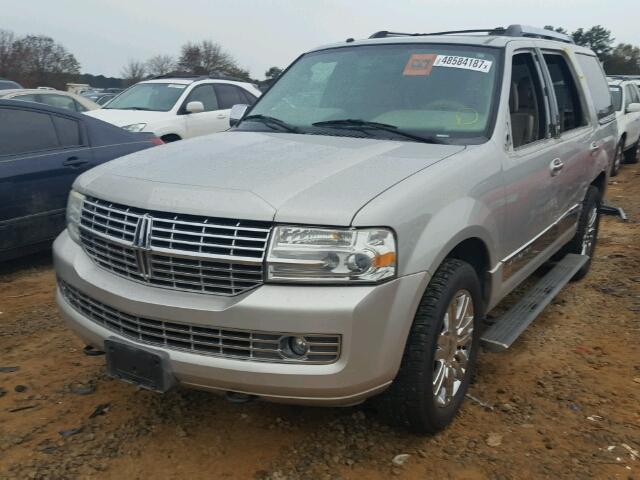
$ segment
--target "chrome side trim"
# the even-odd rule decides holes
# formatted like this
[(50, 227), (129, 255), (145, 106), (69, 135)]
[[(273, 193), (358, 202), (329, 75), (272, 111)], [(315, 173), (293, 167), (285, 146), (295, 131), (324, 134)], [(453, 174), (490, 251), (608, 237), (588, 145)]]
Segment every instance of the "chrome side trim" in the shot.
[(503, 280), (507, 279), (527, 264), (547, 247), (559, 236), (572, 226), (573, 222), (564, 225), (573, 217), (578, 215), (581, 209), (581, 203), (577, 203), (570, 208), (565, 212), (555, 221), (536, 236), (497, 263), (488, 273), (495, 274), (502, 268), (503, 272)]

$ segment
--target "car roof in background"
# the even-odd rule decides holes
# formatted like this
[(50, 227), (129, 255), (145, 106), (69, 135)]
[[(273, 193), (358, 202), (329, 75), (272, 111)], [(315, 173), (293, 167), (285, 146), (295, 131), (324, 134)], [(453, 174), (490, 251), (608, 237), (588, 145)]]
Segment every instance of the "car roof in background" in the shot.
[(70, 110), (54, 107), (41, 103), (20, 100), (6, 99), (0, 98), (0, 107), (10, 107), (23, 109), (36, 110), (49, 113), (61, 114), (67, 116), (74, 117), (80, 119), (89, 119), (94, 120), (92, 117), (86, 116), (78, 112), (74, 112)]
[(23, 89), (9, 89), (0, 91), (0, 95), (3, 95), (17, 93), (26, 94), (24, 93), (33, 94), (60, 94), (72, 96), (75, 95), (70, 92), (59, 90), (51, 89), (27, 89), (21, 88)]

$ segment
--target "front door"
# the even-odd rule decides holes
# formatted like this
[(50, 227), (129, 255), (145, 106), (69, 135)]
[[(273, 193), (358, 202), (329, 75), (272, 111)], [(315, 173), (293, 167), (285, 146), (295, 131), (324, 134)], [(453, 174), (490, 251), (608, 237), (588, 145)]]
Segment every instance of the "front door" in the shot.
[(51, 114), (41, 111), (19, 108), (1, 107), (0, 112), (0, 159), (0, 252), (20, 248), (50, 240), (64, 229), (67, 196), (74, 180), (79, 174), (92, 166), (92, 154), (80, 124), (76, 119)]
[[(213, 84), (202, 84), (195, 87), (189, 94), (183, 105), (182, 110), (185, 116), (186, 128), (186, 138), (194, 137), (223, 131), (229, 128), (228, 114), (219, 106), (219, 102)], [(188, 113), (184, 110), (187, 104), (193, 101), (201, 101), (204, 107), (204, 112), (194, 113)]]

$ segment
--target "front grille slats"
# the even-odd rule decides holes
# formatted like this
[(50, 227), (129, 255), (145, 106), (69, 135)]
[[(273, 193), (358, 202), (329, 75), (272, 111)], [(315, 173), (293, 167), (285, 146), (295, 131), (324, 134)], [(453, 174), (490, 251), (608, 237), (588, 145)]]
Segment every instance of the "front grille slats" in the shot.
[(84, 201), (80, 225), (81, 242), (88, 255), (101, 267), (132, 280), (163, 288), (218, 295), (236, 295), (261, 285), (263, 281), (263, 261), (270, 232), (270, 225), (262, 222), (212, 218), (145, 210), (121, 205), (88, 196)]
[(265, 361), (291, 363), (324, 364), (333, 363), (339, 358), (341, 346), (341, 336), (325, 334), (304, 334), (309, 347), (309, 353), (303, 358), (288, 358), (283, 349), (283, 338), (294, 334), (210, 327), (206, 326), (162, 321), (128, 314), (98, 301), (59, 279), (58, 282), (62, 295), (71, 306), (90, 320), (108, 329), (134, 341), (171, 349), (184, 350), (193, 353), (254, 361)]

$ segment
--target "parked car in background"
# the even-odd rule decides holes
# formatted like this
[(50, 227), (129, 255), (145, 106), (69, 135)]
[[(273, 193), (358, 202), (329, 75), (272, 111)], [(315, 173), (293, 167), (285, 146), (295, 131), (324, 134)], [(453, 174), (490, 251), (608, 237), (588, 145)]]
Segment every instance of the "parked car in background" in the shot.
[(127, 130), (152, 132), (166, 142), (174, 141), (222, 131), (229, 129), (229, 115), (231, 107), (236, 104), (253, 104), (262, 92), (250, 83), (223, 78), (201, 77), (179, 77), (166, 75), (138, 83), (121, 93), (101, 109), (87, 114), (121, 127)]
[(83, 96), (88, 99), (101, 106), (105, 104), (117, 95), (117, 93), (113, 93), (103, 91), (99, 92), (92, 92), (89, 94)]
[(99, 96), (94, 100), (97, 105), (103, 106), (112, 99), (116, 97), (117, 95), (118, 94), (110, 93), (106, 93)]
[(0, 90), (19, 89), (23, 88), (22, 87), (19, 83), (9, 80), (1, 78), (0, 79)]
[(616, 117), (618, 125), (618, 141), (616, 153), (611, 169), (611, 175), (616, 176), (623, 162), (632, 163), (637, 163), (640, 159), (640, 89), (631, 79), (611, 77), (609, 77), (609, 87), (616, 112)]
[[(379, 411), (397, 424), (419, 432), (436, 432), (451, 422), (464, 400), (482, 343), (495, 350), (506, 350), (568, 281), (587, 275), (597, 240), (600, 210), (618, 134), (606, 78), (596, 54), (557, 32), (516, 25), (477, 33), (422, 34), (379, 32), (364, 40), (351, 40), (315, 49), (299, 57), (243, 117), (235, 106), (233, 130), (139, 153), (97, 168), (75, 180), (68, 206), (68, 227), (53, 244), (58, 286), (57, 299), (65, 319), (87, 344), (105, 352), (109, 375), (161, 392), (177, 383), (221, 393), (238, 402), (257, 396), (279, 402), (325, 405), (352, 405), (379, 394)], [(544, 264), (558, 257), (547, 275), (516, 304), (516, 314), (497, 317), (491, 327), (482, 330), (484, 316)], [(157, 81), (140, 84), (140, 101), (158, 95), (168, 110), (187, 84)], [(182, 93), (180, 107), (197, 101)]]
[(9, 99), (39, 103), (76, 112), (85, 112), (98, 109), (100, 106), (94, 102), (79, 95), (63, 91), (44, 89), (14, 89), (10, 90), (0, 90), (0, 99)]
[(52, 239), (64, 229), (64, 211), (70, 188), (77, 175), (95, 166), (124, 155), (160, 144), (160, 140), (149, 134), (139, 134), (125, 131), (109, 124), (80, 114), (39, 104), (13, 100), (0, 100), (0, 261), (32, 252), (49, 245)]

